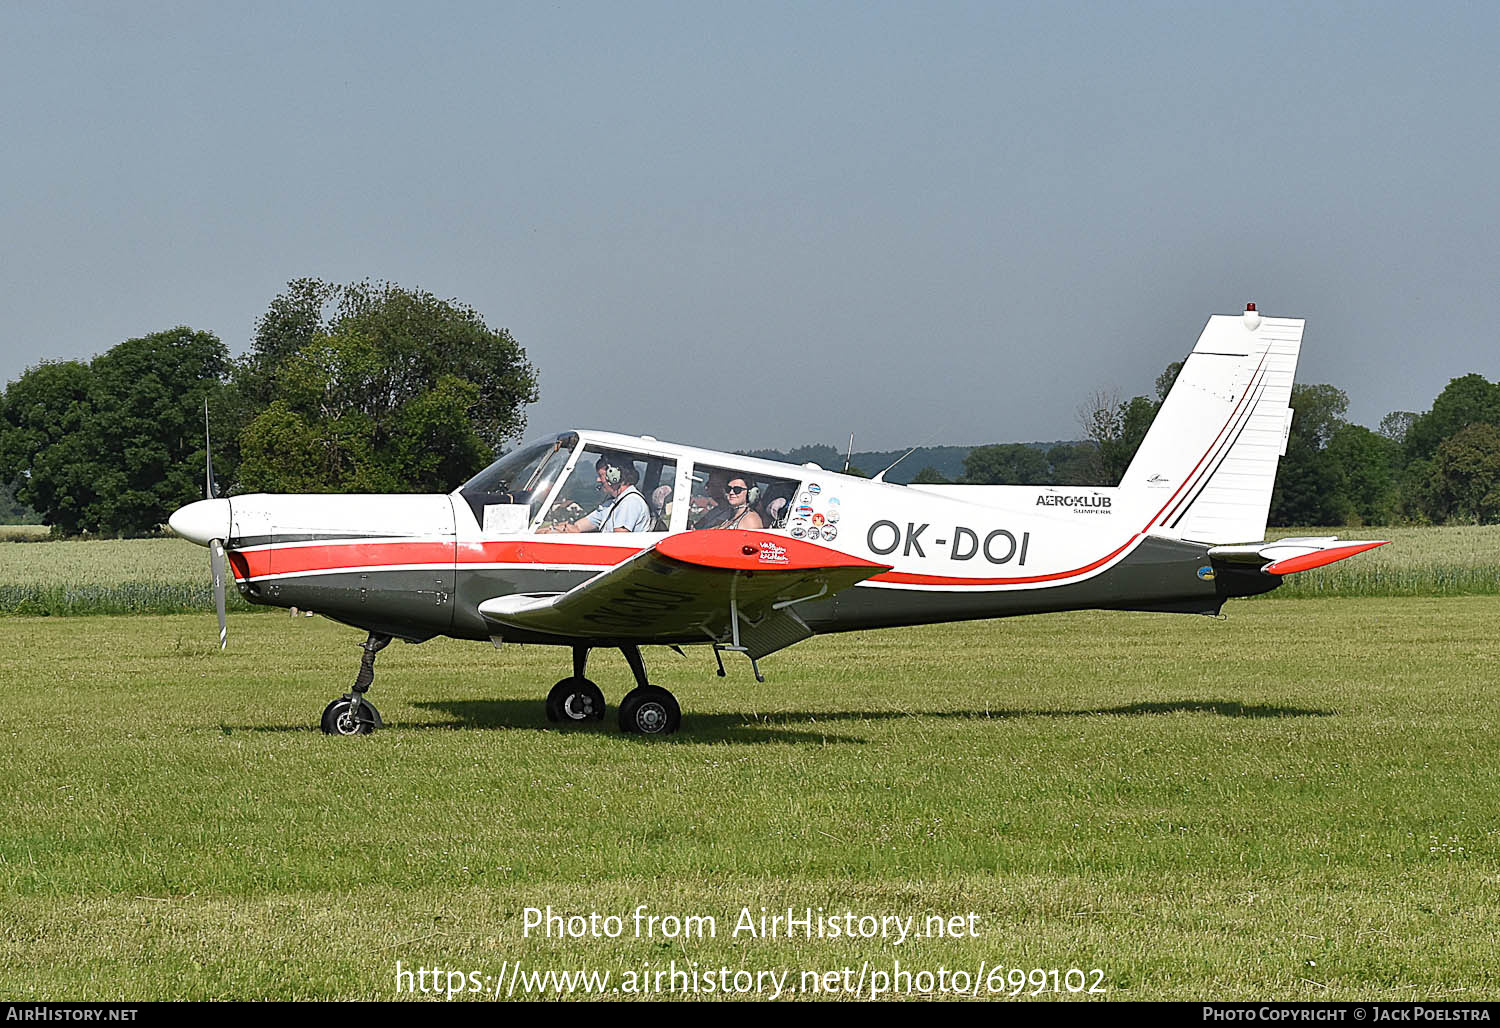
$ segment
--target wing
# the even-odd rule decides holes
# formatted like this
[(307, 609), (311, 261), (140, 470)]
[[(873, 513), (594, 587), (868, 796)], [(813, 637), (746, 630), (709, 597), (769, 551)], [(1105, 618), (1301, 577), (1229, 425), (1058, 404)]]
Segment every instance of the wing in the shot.
[(675, 534), (563, 594), (512, 594), (480, 602), (478, 610), (493, 625), (572, 638), (669, 642), (697, 641), (729, 643), (736, 637), (752, 656), (763, 656), (812, 635), (794, 609), (797, 604), (826, 597), (891, 568), (804, 541), (747, 530), (717, 530)]

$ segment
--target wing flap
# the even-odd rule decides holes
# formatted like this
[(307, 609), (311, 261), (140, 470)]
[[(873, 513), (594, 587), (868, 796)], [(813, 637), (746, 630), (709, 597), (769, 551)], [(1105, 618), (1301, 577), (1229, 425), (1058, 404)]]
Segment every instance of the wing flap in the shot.
[(887, 565), (866, 561), (823, 546), (756, 531), (718, 530), (674, 535), (562, 594), (512, 594), (483, 601), (478, 611), (495, 625), (574, 638), (631, 639), (645, 641), (727, 640), (732, 634), (731, 609), (737, 609), (743, 624), (777, 626), (766, 643), (776, 650), (811, 634), (790, 611), (795, 604), (825, 597), (891, 568)]

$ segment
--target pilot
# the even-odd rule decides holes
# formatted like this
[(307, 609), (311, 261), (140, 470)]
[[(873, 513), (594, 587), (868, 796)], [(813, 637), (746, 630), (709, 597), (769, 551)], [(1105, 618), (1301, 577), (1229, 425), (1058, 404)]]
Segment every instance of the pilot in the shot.
[(636, 486), (638, 474), (632, 461), (606, 455), (600, 457), (596, 464), (597, 488), (606, 498), (591, 514), (574, 521), (561, 523), (550, 529), (538, 530), (564, 533), (603, 532), (644, 532), (652, 530), (653, 518), (646, 499)]
[(764, 527), (764, 523), (760, 515), (750, 505), (759, 493), (759, 489), (751, 486), (743, 476), (734, 476), (726, 483), (725, 490), (729, 513), (725, 520), (715, 527), (723, 528), (760, 529)]

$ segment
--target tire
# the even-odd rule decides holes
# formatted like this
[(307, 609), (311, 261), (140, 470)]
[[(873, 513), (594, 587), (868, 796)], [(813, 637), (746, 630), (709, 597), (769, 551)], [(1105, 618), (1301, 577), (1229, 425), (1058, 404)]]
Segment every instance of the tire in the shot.
[(656, 736), (671, 735), (681, 727), (681, 708), (670, 692), (654, 686), (634, 689), (621, 702), (619, 710), (619, 724), (623, 732)]
[(351, 718), (352, 696), (347, 694), (330, 703), (324, 710), (321, 721), (322, 731), (326, 734), (343, 736), (368, 735), (383, 725), (379, 713), (367, 698), (361, 700), (358, 719)]
[(558, 682), (549, 693), (545, 706), (547, 721), (559, 723), (579, 723), (589, 721), (603, 721), (607, 707), (602, 692), (596, 684), (585, 678), (569, 677)]

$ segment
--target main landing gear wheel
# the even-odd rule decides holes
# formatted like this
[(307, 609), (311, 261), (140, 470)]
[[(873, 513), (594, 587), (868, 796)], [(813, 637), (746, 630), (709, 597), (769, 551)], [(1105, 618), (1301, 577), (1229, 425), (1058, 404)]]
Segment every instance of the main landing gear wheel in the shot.
[(574, 676), (561, 680), (550, 691), (545, 704), (546, 717), (549, 722), (573, 723), (604, 720), (606, 705), (604, 695), (597, 685), (586, 678)]
[(619, 706), (619, 724), (623, 732), (650, 735), (667, 735), (677, 732), (681, 723), (681, 711), (678, 703), (670, 692), (657, 686), (647, 685), (633, 690), (624, 697)]
[(378, 711), (368, 699), (361, 698), (357, 714), (353, 708), (353, 699), (350, 693), (331, 702), (324, 710), (321, 721), (322, 730), (325, 734), (346, 736), (370, 734), (383, 725)]

